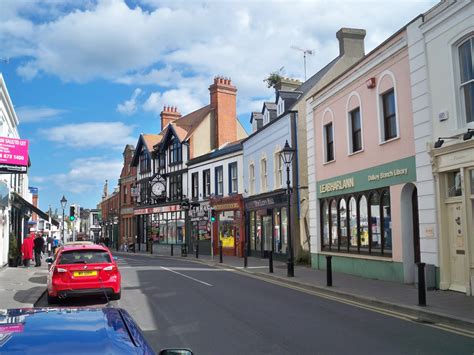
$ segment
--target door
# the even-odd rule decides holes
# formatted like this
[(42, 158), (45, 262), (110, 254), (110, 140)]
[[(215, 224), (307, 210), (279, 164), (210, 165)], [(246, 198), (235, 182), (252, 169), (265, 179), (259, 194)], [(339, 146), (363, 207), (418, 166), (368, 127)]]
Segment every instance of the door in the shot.
[(463, 214), (462, 207), (462, 203), (454, 203), (448, 205), (448, 228), (450, 247), (450, 253), (451, 263), (450, 267), (451, 271), (451, 280), (450, 289), (455, 291), (466, 292), (467, 277), (466, 268), (466, 243), (465, 232), (463, 229), (463, 223), (462, 218)]

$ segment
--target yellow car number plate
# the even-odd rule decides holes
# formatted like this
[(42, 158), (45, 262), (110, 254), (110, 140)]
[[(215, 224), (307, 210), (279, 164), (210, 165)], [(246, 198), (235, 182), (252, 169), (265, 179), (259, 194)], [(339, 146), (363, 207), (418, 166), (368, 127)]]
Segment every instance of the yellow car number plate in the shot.
[(97, 276), (97, 271), (74, 271), (73, 275), (75, 276), (73, 277), (93, 276)]

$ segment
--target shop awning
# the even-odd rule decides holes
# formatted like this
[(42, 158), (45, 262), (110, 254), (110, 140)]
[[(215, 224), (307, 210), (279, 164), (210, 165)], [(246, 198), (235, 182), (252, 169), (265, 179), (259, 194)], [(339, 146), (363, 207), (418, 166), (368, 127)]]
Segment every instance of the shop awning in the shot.
[[(36, 213), (38, 216), (47, 221), (49, 221), (49, 215), (38, 208), (23, 198), (18, 194), (12, 191), (11, 196), (12, 194), (13, 203), (15, 203), (27, 208), (32, 212)], [(59, 227), (60, 223), (56, 220), (52, 218), (51, 219), (51, 223), (56, 226)]]

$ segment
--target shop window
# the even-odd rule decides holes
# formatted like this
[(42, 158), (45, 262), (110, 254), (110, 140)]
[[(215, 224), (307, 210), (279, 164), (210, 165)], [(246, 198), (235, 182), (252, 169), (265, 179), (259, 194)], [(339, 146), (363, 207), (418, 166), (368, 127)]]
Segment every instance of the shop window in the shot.
[(359, 249), (358, 248), (358, 238), (357, 217), (357, 203), (355, 198), (351, 197), (349, 201), (348, 210), (349, 221), (350, 235), (350, 249), (355, 250)]
[(210, 196), (211, 179), (210, 176), (210, 169), (208, 169), (203, 171), (203, 198), (206, 198)]
[(474, 48), (474, 37), (471, 37), (460, 44), (459, 49), (459, 57), (460, 79), (460, 87), (459, 85), (461, 104), (466, 123), (470, 123), (474, 122), (474, 62), (473, 58)]
[(215, 168), (215, 194), (218, 196), (222, 196), (223, 194), (223, 167), (221, 166)]
[(237, 161), (233, 163), (229, 164), (229, 194), (236, 194), (238, 191), (238, 176)]
[(350, 119), (350, 136), (351, 150), (351, 154), (362, 150), (362, 131), (361, 127), (360, 106), (349, 113)]
[(359, 198), (359, 221), (360, 225), (359, 230), (360, 231), (359, 236), (360, 241), (359, 243), (361, 251), (368, 252), (369, 250), (369, 244), (368, 221), (368, 212), (367, 199), (364, 195)]
[(250, 193), (252, 196), (255, 192), (255, 166), (252, 162), (249, 167), (249, 187)]
[(334, 146), (333, 127), (333, 122), (329, 123), (324, 126), (325, 146), (325, 162), (329, 162), (334, 160)]
[(377, 192), (373, 192), (370, 196), (370, 221), (371, 243), (371, 253), (381, 253), (382, 235), (381, 223), (380, 208), (380, 197)]
[(381, 203), (383, 219), (383, 254), (391, 254), (392, 248), (392, 227), (391, 214), (390, 199), (390, 195), (388, 191), (385, 191), (382, 195)]
[(337, 207), (336, 200), (332, 200), (330, 206), (330, 222), (331, 238), (330, 243), (331, 249), (335, 249), (338, 248), (338, 225), (337, 221), (338, 221)]
[(322, 233), (322, 248), (329, 248), (329, 230), (330, 226), (329, 217), (329, 208), (328, 203), (324, 200), (322, 207), (322, 218), (323, 222), (322, 227), (323, 228)]
[(339, 245), (340, 249), (347, 249), (348, 245), (347, 220), (347, 207), (346, 202), (344, 198), (342, 198), (339, 202), (339, 227), (340, 243)]
[(253, 212), (250, 212), (250, 227), (249, 225), (250, 231), (249, 239), (250, 241), (250, 249), (255, 250), (255, 211), (251, 211)]
[(281, 253), (286, 255), (287, 251), (288, 229), (288, 221), (287, 208), (281, 208)]
[(236, 227), (234, 221), (234, 211), (226, 211), (219, 214), (219, 240), (223, 248), (234, 248), (235, 244), (235, 231)]
[(462, 196), (461, 175), (460, 171), (453, 171), (447, 173), (447, 193), (448, 197), (455, 197)]
[(395, 94), (393, 89), (392, 89), (381, 95), (382, 101), (383, 127), (384, 131), (383, 137), (385, 142), (386, 141), (397, 137), (398, 133), (397, 132), (396, 111), (395, 104)]
[(194, 172), (196, 173), (192, 173), (192, 198), (194, 199), (198, 199), (199, 197), (199, 177), (198, 172)]

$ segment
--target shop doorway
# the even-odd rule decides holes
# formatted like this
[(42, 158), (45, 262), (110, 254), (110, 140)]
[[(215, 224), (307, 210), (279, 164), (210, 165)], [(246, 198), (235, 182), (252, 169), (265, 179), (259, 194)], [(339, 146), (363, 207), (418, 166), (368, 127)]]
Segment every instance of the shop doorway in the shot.
[(403, 261), (404, 279), (404, 283), (410, 284), (415, 282), (417, 270), (416, 263), (421, 261), (420, 250), (419, 221), (417, 187), (411, 183), (407, 183), (403, 188), (401, 192), (401, 221)]
[(263, 238), (263, 243), (264, 257), (268, 257), (268, 252), (273, 250), (272, 249), (272, 234), (273, 230), (272, 225), (272, 215), (262, 216)]
[(465, 232), (463, 228), (463, 213), (462, 202), (452, 203), (447, 205), (448, 217), (448, 228), (450, 251), (450, 273), (451, 279), (449, 288), (452, 290), (462, 292), (466, 292), (467, 275), (466, 272), (466, 247)]

